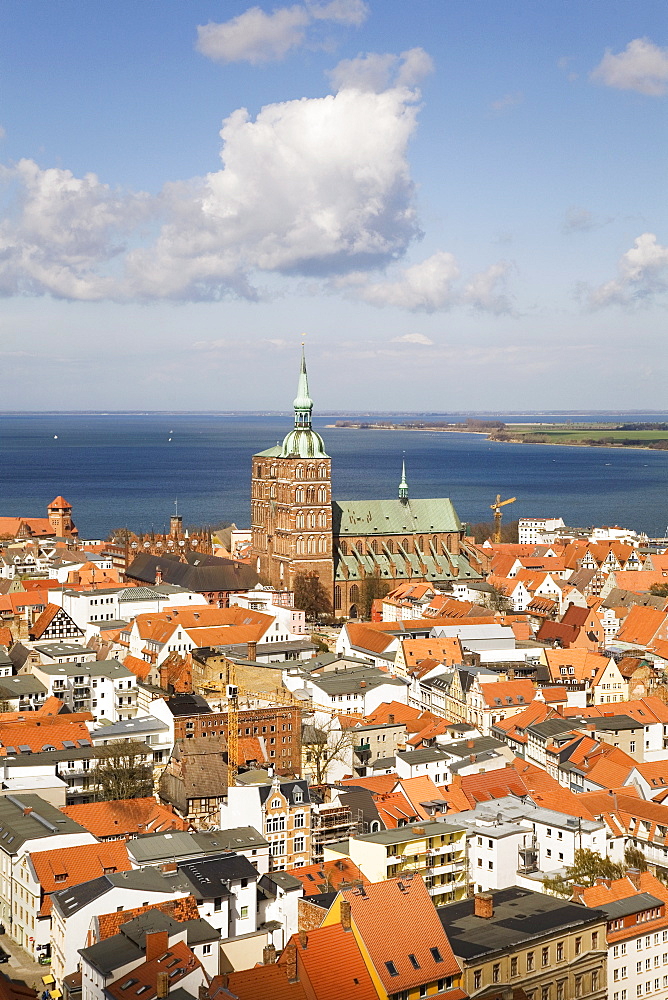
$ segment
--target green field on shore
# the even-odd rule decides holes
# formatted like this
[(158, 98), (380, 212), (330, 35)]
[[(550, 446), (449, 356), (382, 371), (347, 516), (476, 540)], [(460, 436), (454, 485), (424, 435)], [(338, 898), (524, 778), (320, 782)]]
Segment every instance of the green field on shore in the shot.
[(513, 438), (539, 438), (548, 443), (568, 443), (600, 441), (606, 444), (619, 442), (621, 444), (632, 442), (642, 444), (668, 439), (668, 431), (656, 429), (646, 430), (619, 429), (616, 424), (565, 425), (544, 424), (507, 424), (504, 431)]

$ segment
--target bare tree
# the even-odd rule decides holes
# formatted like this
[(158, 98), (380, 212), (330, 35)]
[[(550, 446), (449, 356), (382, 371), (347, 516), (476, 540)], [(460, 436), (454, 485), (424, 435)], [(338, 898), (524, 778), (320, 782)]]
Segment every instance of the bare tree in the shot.
[(329, 769), (336, 763), (343, 764), (352, 771), (353, 766), (352, 762), (353, 748), (355, 744), (354, 729), (340, 727), (338, 720), (332, 719), (322, 727), (309, 723), (304, 724), (302, 730), (302, 742), (305, 758), (305, 771), (315, 785), (327, 783)]
[(103, 801), (148, 797), (153, 796), (153, 772), (151, 764), (146, 762), (147, 749), (142, 743), (127, 741), (114, 741), (106, 745), (97, 747), (94, 756), (98, 759), (93, 776), (96, 788), (96, 800)]

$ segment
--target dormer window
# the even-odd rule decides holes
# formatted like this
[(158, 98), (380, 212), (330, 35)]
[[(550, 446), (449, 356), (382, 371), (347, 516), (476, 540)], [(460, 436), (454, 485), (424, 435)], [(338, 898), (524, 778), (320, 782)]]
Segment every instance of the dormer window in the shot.
[(294, 791), (293, 799), (295, 803), (301, 803), (303, 800), (303, 794), (300, 788), (296, 788)]

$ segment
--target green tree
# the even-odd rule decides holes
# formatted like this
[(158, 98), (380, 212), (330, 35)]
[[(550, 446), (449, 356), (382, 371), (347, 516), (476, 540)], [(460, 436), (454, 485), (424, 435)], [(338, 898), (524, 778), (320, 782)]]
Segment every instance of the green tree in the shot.
[(143, 744), (129, 740), (127, 741), (114, 741), (106, 745), (97, 747), (94, 755), (97, 761), (94, 773), (96, 800), (103, 801), (148, 797), (153, 796), (153, 772), (152, 765), (146, 762), (147, 750)]
[(294, 602), (297, 609), (304, 611), (308, 619), (315, 620), (321, 615), (332, 615), (332, 606), (329, 596), (318, 575), (302, 573), (296, 576), (294, 583)]
[(598, 878), (618, 879), (624, 876), (626, 868), (625, 863), (616, 863), (596, 852), (589, 849), (580, 849), (575, 851), (574, 865), (567, 867), (565, 876), (545, 879), (543, 885), (547, 891), (563, 896), (571, 896), (573, 884), (587, 887), (593, 886)]

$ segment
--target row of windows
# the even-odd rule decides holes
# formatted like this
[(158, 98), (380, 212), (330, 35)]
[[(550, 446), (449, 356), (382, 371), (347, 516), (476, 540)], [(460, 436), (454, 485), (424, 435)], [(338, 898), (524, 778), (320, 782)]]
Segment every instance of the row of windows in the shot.
[[(599, 970), (594, 970), (589, 974), (575, 975), (573, 997), (578, 998), (584, 998), (600, 990), (601, 978)], [(539, 995), (537, 990), (527, 990), (526, 995), (528, 1000), (553, 1000), (553, 984), (546, 984), (541, 987)], [(568, 990), (568, 980), (564, 979), (556, 982), (556, 1000), (570, 1000), (570, 994)], [(492, 983), (501, 983), (501, 975), (500, 964), (498, 963), (492, 966)], [(477, 969), (474, 973), (474, 989), (480, 989), (482, 985), (482, 971)]]
[[(326, 479), (328, 476), (328, 467), (325, 463), (318, 465), (311, 464), (306, 467), (298, 465), (295, 470), (295, 479), (315, 479), (317, 478)], [(272, 464), (268, 468), (268, 475), (275, 478), (279, 473), (279, 466)], [(255, 471), (256, 477), (262, 477), (265, 466), (258, 464)]]

